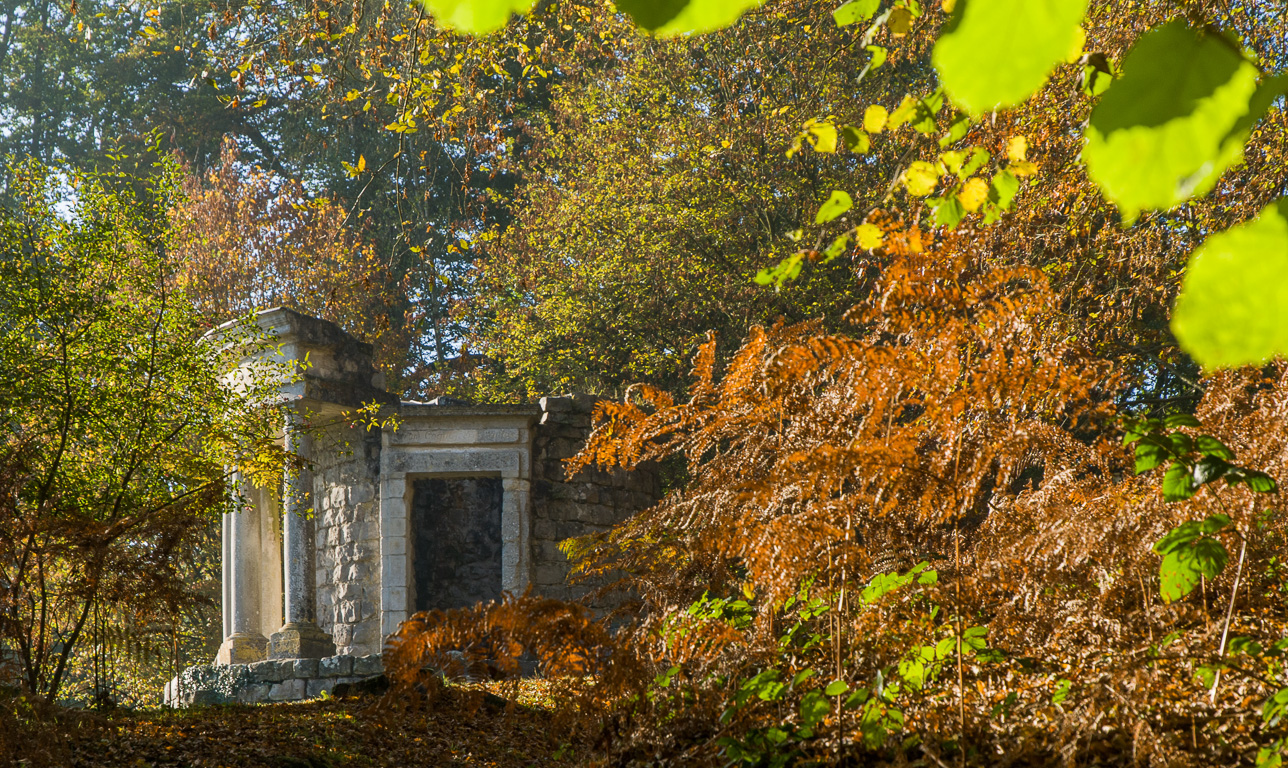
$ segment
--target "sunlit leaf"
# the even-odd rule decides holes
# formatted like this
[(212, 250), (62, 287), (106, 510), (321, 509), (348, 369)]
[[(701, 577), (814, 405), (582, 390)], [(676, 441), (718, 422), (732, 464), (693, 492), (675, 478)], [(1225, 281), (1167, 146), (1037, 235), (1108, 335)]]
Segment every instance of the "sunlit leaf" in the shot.
[(964, 182), (961, 190), (958, 194), (958, 198), (965, 210), (972, 213), (978, 210), (986, 200), (988, 195), (988, 185), (984, 180), (977, 177), (973, 177)]
[(641, 27), (652, 30), (659, 36), (670, 36), (711, 31), (731, 25), (746, 11), (761, 4), (763, 0), (622, 0), (617, 3), (618, 8), (630, 14)]
[(859, 246), (864, 249), (870, 250), (878, 248), (882, 246), (884, 241), (884, 236), (882, 230), (874, 224), (868, 223), (864, 223), (857, 227), (856, 232), (857, 241)]
[(879, 7), (880, 0), (851, 0), (836, 8), (832, 13), (837, 26), (843, 26), (870, 19)]
[(863, 126), (865, 130), (871, 133), (880, 133), (885, 127), (888, 117), (888, 112), (883, 106), (874, 104), (867, 107), (865, 111), (863, 122)]
[(489, 33), (503, 26), (513, 13), (524, 14), (531, 9), (534, 0), (422, 0), (429, 10), (439, 22), (461, 31), (479, 35)]
[(1067, 57), (1076, 40), (1087, 0), (960, 0), (933, 50), (932, 61), (940, 76), (940, 81), (955, 105), (974, 115), (1020, 103), (1042, 86), (1051, 70)]
[(1254, 220), (1211, 236), (1197, 249), (1191, 258), (1173, 314), (1171, 327), (1182, 348), (1207, 368), (1232, 367), (1263, 362), (1273, 356), (1288, 353), (1288, 257), (1288, 197), (1265, 208)]
[(851, 209), (853, 202), (851, 196), (844, 191), (836, 190), (831, 193), (829, 198), (820, 208), (816, 216), (816, 223), (821, 224), (831, 221)]
[(1160, 584), (1160, 593), (1166, 602), (1174, 602), (1189, 594), (1199, 583), (1201, 578), (1212, 579), (1224, 568), (1228, 560), (1228, 552), (1218, 540), (1210, 537), (1200, 537), (1191, 545), (1174, 549), (1164, 556), (1159, 572)]
[(903, 181), (909, 193), (916, 196), (927, 196), (933, 192), (938, 182), (938, 171), (933, 164), (923, 161), (914, 161), (903, 174)]
[(1122, 65), (1123, 75), (1110, 86), (1091, 113), (1083, 155), (1090, 175), (1108, 199), (1117, 204), (1126, 220), (1132, 222), (1141, 210), (1169, 208), (1210, 190), (1223, 170), (1241, 159), (1246, 130), (1234, 130), (1248, 110), (1256, 88), (1257, 68), (1242, 58), (1235, 46), (1217, 33), (1193, 30), (1181, 22), (1173, 22), (1147, 33), (1128, 54)]

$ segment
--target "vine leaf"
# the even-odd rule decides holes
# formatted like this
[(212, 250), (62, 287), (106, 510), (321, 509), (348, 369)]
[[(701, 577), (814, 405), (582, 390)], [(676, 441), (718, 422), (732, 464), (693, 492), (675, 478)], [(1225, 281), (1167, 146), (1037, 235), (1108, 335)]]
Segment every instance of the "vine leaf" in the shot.
[(663, 37), (705, 32), (729, 26), (746, 11), (761, 4), (764, 0), (621, 0), (616, 3), (617, 8), (629, 14), (638, 26)]
[(423, 0), (424, 4), (439, 22), (464, 32), (480, 35), (495, 31), (506, 24), (512, 13), (524, 14), (528, 12), (533, 4), (533, 0)]
[(1066, 58), (1077, 41), (1087, 0), (958, 0), (954, 14), (933, 50), (932, 60), (946, 91), (957, 106), (975, 116), (1003, 107), (1021, 103), (1042, 86), (1051, 70)]
[(1171, 327), (1182, 348), (1201, 364), (1208, 368), (1229, 367), (1260, 363), (1277, 354), (1288, 354), (1288, 282), (1283, 278), (1288, 272), (1288, 197), (1270, 205), (1251, 221), (1211, 236), (1192, 254), (1173, 313)]
[(1243, 58), (1234, 44), (1218, 33), (1191, 29), (1182, 22), (1172, 22), (1147, 33), (1125, 57), (1122, 77), (1112, 83), (1091, 113), (1084, 152), (1088, 172), (1108, 199), (1116, 203), (1128, 224), (1143, 210), (1168, 209), (1211, 190), (1223, 170), (1242, 160), (1242, 144), (1255, 118), (1249, 110), (1270, 106), (1266, 91), (1257, 92), (1257, 68)]

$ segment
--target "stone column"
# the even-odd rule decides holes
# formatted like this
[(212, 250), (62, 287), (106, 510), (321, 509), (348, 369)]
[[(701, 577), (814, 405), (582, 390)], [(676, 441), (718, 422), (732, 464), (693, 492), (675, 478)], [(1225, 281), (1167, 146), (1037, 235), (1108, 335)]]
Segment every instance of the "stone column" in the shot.
[[(229, 515), (228, 555), (226, 572), (229, 577), (226, 592), (232, 600), (226, 610), (231, 632), (224, 640), (217, 654), (216, 663), (225, 665), (250, 663), (264, 659), (267, 641), (259, 631), (259, 570), (258, 555), (259, 543), (257, 511), (242, 504), (242, 509)], [(235, 486), (243, 493), (249, 490), (242, 485), (241, 477), (238, 473), (234, 478)]]
[(522, 595), (530, 584), (530, 545), (531, 485), (529, 479), (506, 477), (502, 480), (503, 488), (502, 511), (502, 589), (517, 595)]
[(231, 570), (232, 557), (230, 540), (232, 524), (231, 513), (224, 513), (221, 517), (221, 585), (222, 589), (221, 610), (222, 627), (221, 632), (221, 639), (226, 638), (232, 633), (231, 624)]
[[(297, 658), (321, 658), (335, 655), (336, 649), (331, 637), (318, 627), (315, 614), (314, 553), (315, 547), (312, 496), (312, 473), (305, 468), (297, 469), (288, 466), (284, 474), (282, 531), (283, 535), (284, 614), (286, 624), (270, 638), (269, 656), (274, 659)], [(302, 429), (298, 413), (288, 410), (284, 431), (286, 451), (307, 462), (311, 457), (311, 437)]]

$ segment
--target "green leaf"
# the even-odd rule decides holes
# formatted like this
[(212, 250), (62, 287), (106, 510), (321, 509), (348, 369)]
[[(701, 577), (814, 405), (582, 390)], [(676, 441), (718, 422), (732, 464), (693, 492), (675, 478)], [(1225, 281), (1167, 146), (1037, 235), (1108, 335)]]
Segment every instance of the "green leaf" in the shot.
[(1194, 31), (1181, 22), (1171, 22), (1146, 34), (1123, 60), (1123, 76), (1110, 86), (1091, 113), (1083, 155), (1090, 175), (1108, 199), (1117, 204), (1127, 222), (1133, 221), (1141, 210), (1167, 209), (1210, 190), (1224, 169), (1241, 159), (1246, 130), (1237, 130), (1257, 88), (1257, 68), (1240, 56), (1237, 47), (1218, 33)]
[(831, 712), (832, 703), (818, 691), (814, 690), (806, 694), (802, 699), (800, 707), (801, 720), (802, 724), (811, 729), (818, 725)]
[(1212, 579), (1223, 569), (1228, 561), (1228, 552), (1218, 540), (1204, 536), (1195, 540), (1192, 545), (1177, 547), (1165, 555), (1160, 566), (1160, 592), (1165, 601), (1170, 603), (1180, 599), (1189, 594), (1200, 583), (1200, 577)]
[(1226, 474), (1227, 482), (1231, 485), (1245, 484), (1251, 490), (1258, 493), (1275, 493), (1278, 489), (1276, 481), (1266, 473), (1242, 468), (1235, 468)]
[(853, 204), (852, 198), (846, 192), (839, 190), (834, 190), (828, 200), (820, 208), (816, 216), (816, 223), (821, 224), (829, 222), (851, 209)]
[(439, 22), (461, 31), (476, 35), (483, 35), (498, 29), (507, 23), (512, 13), (524, 14), (530, 10), (534, 0), (421, 0)]
[(1162, 486), (1165, 502), (1172, 502), (1184, 500), (1193, 496), (1196, 489), (1190, 469), (1184, 463), (1177, 461), (1170, 465), (1165, 474)]
[(798, 252), (780, 261), (777, 265), (759, 271), (753, 279), (758, 284), (763, 285), (774, 284), (778, 286), (795, 279), (801, 273), (803, 254)]
[(964, 180), (985, 164), (990, 158), (989, 152), (980, 147), (972, 147), (970, 156), (957, 172), (957, 175)]
[(1288, 353), (1288, 248), (1288, 198), (1283, 198), (1261, 211), (1255, 219), (1210, 237), (1192, 254), (1170, 324), (1182, 348), (1208, 369), (1261, 363), (1273, 356)]
[(1065, 678), (1058, 681), (1056, 690), (1052, 698), (1052, 704), (1058, 705), (1067, 700), (1073, 682)]
[(832, 12), (837, 26), (844, 26), (869, 19), (874, 15), (880, 4), (880, 0), (853, 0), (845, 3)]
[(959, 115), (950, 125), (947, 133), (939, 139), (938, 143), (941, 148), (946, 147), (956, 142), (965, 136), (971, 125), (971, 118), (967, 115)]
[(1228, 527), (1232, 524), (1231, 518), (1227, 515), (1220, 513), (1215, 513), (1199, 523), (1199, 529), (1205, 534), (1211, 534), (1216, 533)]
[(1192, 473), (1193, 485), (1197, 487), (1225, 476), (1231, 467), (1229, 463), (1217, 457), (1211, 456), (1206, 456), (1195, 464)]
[[(653, 31), (659, 36), (666, 37), (706, 32), (726, 27), (734, 23), (744, 12), (762, 4), (763, 0), (618, 0), (617, 7), (630, 13), (640, 26)], [(678, 10), (663, 22), (645, 24), (640, 17), (655, 19), (665, 14), (654, 9), (665, 9), (678, 5)]]
[(934, 223), (939, 226), (945, 226), (952, 230), (964, 218), (966, 212), (962, 204), (955, 195), (950, 195), (944, 198), (940, 198), (938, 203), (933, 206), (935, 213)]
[(940, 76), (940, 81), (954, 103), (972, 115), (979, 115), (997, 108), (1019, 104), (1040, 88), (1053, 68), (1067, 57), (1077, 38), (1087, 0), (958, 0), (953, 17), (945, 27), (932, 53), (932, 61)]
[(845, 126), (841, 132), (841, 136), (847, 149), (852, 152), (863, 154), (869, 152), (871, 145), (870, 136), (864, 131), (853, 126)]
[(864, 47), (872, 56), (869, 66), (873, 69), (877, 69), (885, 63), (887, 56), (887, 48), (876, 45), (868, 45)]
[(941, 111), (944, 101), (942, 90), (938, 90), (914, 104), (913, 113), (908, 122), (914, 130), (926, 135), (937, 133), (939, 129), (935, 116)]
[(1188, 546), (1203, 534), (1198, 521), (1189, 521), (1178, 526), (1153, 545), (1153, 551), (1159, 554), (1164, 555), (1181, 548)]
[(1262, 712), (1264, 721), (1266, 725), (1271, 726), (1277, 725), (1287, 711), (1288, 713), (1288, 688), (1283, 688), (1265, 702)]
[(1205, 455), (1212, 456), (1229, 461), (1233, 461), (1235, 457), (1232, 451), (1217, 439), (1209, 435), (1199, 435), (1195, 439), (1197, 449)]
[(825, 258), (822, 263), (826, 263), (843, 254), (847, 247), (850, 239), (848, 234), (843, 234), (834, 239), (833, 241), (824, 252)]
[(1018, 179), (1009, 171), (1003, 170), (995, 174), (991, 182), (988, 199), (1001, 210), (1009, 210), (1012, 201), (1019, 188)]
[(1135, 452), (1135, 473), (1139, 475), (1152, 470), (1170, 458), (1170, 453), (1158, 443), (1152, 440), (1143, 441), (1137, 445)]
[(1189, 414), (1174, 414), (1163, 418), (1163, 426), (1169, 429), (1175, 429), (1181, 427), (1190, 427), (1197, 428), (1201, 426), (1197, 418)]
[(835, 680), (828, 685), (824, 691), (825, 695), (831, 697), (838, 696), (846, 693), (849, 689), (848, 682), (841, 680)]

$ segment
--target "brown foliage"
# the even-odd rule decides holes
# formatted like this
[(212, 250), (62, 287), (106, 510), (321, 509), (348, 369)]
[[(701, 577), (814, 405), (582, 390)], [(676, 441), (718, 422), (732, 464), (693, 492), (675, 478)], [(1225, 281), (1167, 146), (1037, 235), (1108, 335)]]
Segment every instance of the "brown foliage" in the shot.
[(377, 365), (396, 379), (408, 364), (409, 335), (398, 321), (408, 302), (404, 292), (346, 210), (335, 201), (311, 196), (299, 181), (242, 164), (235, 139), (225, 139), (221, 165), (201, 177), (191, 176), (185, 182), (186, 201), (175, 210), (176, 250), (183, 267), (178, 279), (212, 325), (242, 316), (251, 311), (283, 305), (336, 322), (347, 331), (375, 346)]

